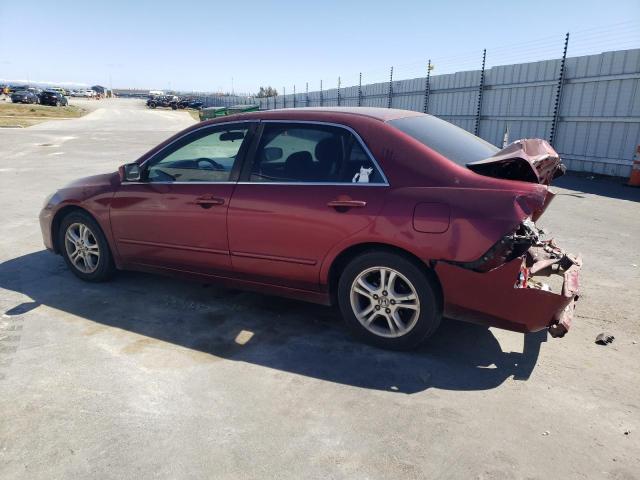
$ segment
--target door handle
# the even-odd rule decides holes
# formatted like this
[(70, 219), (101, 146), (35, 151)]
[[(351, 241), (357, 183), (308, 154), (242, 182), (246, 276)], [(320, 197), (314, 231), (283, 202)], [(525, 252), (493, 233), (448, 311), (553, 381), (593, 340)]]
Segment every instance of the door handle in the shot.
[(352, 208), (362, 208), (367, 205), (367, 201), (353, 200), (334, 200), (327, 203), (327, 206), (337, 209), (341, 211)]
[(223, 198), (208, 196), (204, 196), (196, 199), (195, 203), (199, 205), (203, 208), (210, 208), (216, 205), (222, 205), (226, 202)]

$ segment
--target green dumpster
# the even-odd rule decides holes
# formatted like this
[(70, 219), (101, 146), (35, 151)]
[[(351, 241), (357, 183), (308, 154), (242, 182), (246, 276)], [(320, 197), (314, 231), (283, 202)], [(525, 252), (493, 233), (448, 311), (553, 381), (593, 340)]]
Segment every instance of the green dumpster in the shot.
[(249, 105), (238, 105), (227, 107), (223, 107), (219, 106), (215, 107), (208, 107), (203, 109), (199, 112), (200, 120), (202, 121), (233, 114), (257, 111), (259, 110), (259, 105), (251, 104)]
[(227, 107), (216, 106), (218, 107), (210, 107), (204, 108), (200, 110), (199, 115), (201, 121), (207, 120), (222, 116), (227, 115)]

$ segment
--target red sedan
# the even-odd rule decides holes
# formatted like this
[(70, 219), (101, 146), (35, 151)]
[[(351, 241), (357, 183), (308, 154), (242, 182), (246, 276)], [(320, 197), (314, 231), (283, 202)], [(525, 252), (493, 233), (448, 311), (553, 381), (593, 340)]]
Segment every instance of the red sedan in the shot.
[(182, 275), (329, 305), (337, 303), (348, 326), (359, 337), (382, 348), (403, 349), (414, 347), (436, 330), (444, 316), (525, 332), (548, 328), (553, 336), (562, 336), (569, 329), (578, 291), (580, 259), (555, 246), (534, 224), (553, 198), (548, 183), (565, 170), (556, 153), (544, 140), (521, 140), (502, 150), (437, 117), (401, 110), (366, 108), (306, 108), (242, 114), (200, 123), (179, 133), (114, 173), (81, 179), (57, 191), (47, 200), (39, 218), (46, 248), (62, 255), (72, 272), (85, 281), (105, 281), (117, 268)]

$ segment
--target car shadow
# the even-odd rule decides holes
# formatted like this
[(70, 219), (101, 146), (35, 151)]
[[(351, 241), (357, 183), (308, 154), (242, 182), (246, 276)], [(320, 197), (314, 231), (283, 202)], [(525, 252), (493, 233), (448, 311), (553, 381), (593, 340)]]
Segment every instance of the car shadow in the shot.
[(489, 328), (446, 319), (437, 333), (415, 352), (391, 352), (370, 347), (350, 338), (335, 309), (291, 300), (134, 272), (119, 272), (113, 281), (100, 284), (83, 283), (69, 272), (61, 258), (43, 250), (0, 263), (0, 287), (26, 295), (29, 299), (4, 311), (4, 315), (21, 315), (44, 305), (102, 325), (124, 329), (146, 337), (233, 361), (245, 362), (332, 382), (364, 388), (415, 394), (429, 388), (456, 390), (484, 390), (497, 387), (510, 377), (521, 380), (528, 379), (535, 366), (542, 342), (546, 341), (546, 332), (525, 335), (522, 352), (505, 352)]

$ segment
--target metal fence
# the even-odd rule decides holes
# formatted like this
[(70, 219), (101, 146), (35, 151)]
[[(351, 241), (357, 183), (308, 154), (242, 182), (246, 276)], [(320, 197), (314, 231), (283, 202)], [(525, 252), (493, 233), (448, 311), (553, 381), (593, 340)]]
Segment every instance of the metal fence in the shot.
[(506, 132), (510, 140), (536, 137), (550, 140), (570, 170), (627, 177), (630, 173), (634, 153), (640, 142), (640, 48), (607, 52), (600, 54), (498, 66), (442, 75), (429, 74), (424, 77), (395, 81), (392, 68), (389, 73), (389, 81), (363, 85), (335, 88), (300, 92), (266, 98), (223, 96), (204, 97), (207, 105), (229, 105), (241, 103), (258, 103), (262, 109), (332, 106), (386, 107), (427, 112), (457, 125), (501, 147)]

